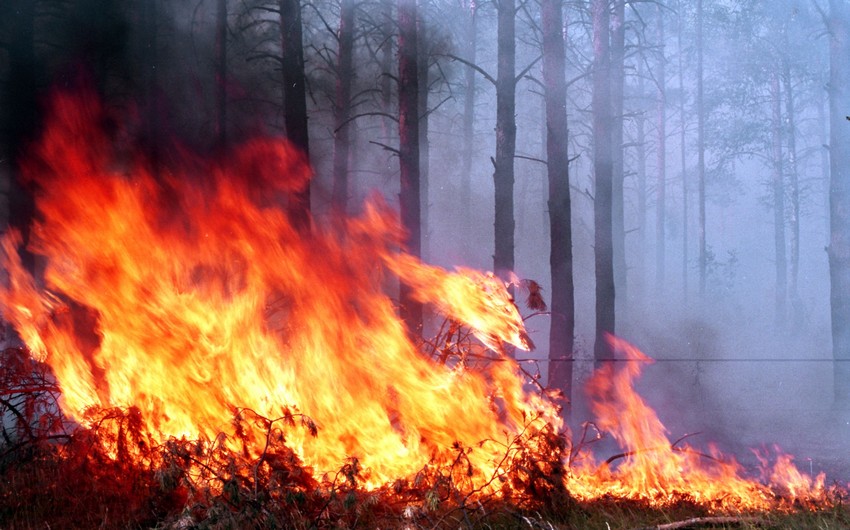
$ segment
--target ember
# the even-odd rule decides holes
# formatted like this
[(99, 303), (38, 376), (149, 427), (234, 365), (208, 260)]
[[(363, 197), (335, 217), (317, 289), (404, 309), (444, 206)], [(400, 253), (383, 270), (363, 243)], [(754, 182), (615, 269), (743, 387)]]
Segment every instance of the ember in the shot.
[[(631, 387), (642, 363), (609, 364), (599, 369), (588, 384), (599, 431), (612, 435), (624, 450), (619, 458), (599, 463), (586, 443), (570, 444), (570, 434), (562, 431), (558, 407), (544, 395), (526, 390), (524, 377), (503, 351), (505, 344), (528, 349), (531, 343), (504, 283), (493, 276), (464, 268), (452, 272), (424, 264), (399, 249), (400, 233), (393, 213), (375, 201), (363, 216), (332, 227), (315, 226), (309, 236), (295, 229), (274, 199), (309, 178), (309, 168), (294, 149), (277, 140), (254, 140), (231, 153), (226, 162), (208, 163), (188, 157), (157, 179), (141, 158), (112, 142), (98, 125), (104, 113), (94, 98), (59, 94), (53, 102), (52, 117), (25, 171), (36, 186), (39, 216), (29, 249), (45, 259), (44, 287), (23, 268), (17, 253), (21, 237), (13, 232), (3, 239), (3, 265), (9, 274), (8, 286), (0, 292), (4, 313), (36, 356), (49, 363), (62, 389), (62, 408), (85, 427), (103, 427), (96, 412), (116, 407), (133, 411), (134, 429), (149, 432), (151, 440), (132, 449), (113, 447), (112, 458), (142, 458), (150, 445), (169, 445), (190, 462), (191, 439), (206, 447), (220, 447), (274, 465), (275, 458), (301, 463), (317, 478), (344, 469), (367, 492), (446, 465), (466, 494), (517, 495), (538, 479), (583, 501), (608, 495), (666, 505), (686, 499), (718, 511), (766, 509), (795, 502), (828, 502), (823, 476), (809, 477), (797, 470), (788, 456), (780, 456), (764, 482), (745, 477), (741, 466), (712, 447), (707, 454), (685, 445), (671, 444), (659, 419)], [(468, 329), (489, 351), (490, 363), (435, 362), (410, 340), (383, 285), (393, 276), (414, 288), (419, 299)], [(628, 359), (648, 361), (642, 353), (621, 339), (611, 338), (613, 347)], [(291, 451), (268, 454), (271, 437)]]

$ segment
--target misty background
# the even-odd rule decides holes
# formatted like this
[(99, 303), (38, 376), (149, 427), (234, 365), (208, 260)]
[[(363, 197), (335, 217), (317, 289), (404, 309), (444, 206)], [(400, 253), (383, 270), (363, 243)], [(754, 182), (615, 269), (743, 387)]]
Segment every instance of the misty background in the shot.
[[(582, 402), (581, 386), (598, 360), (596, 219), (599, 141), (593, 90), (599, 68), (600, 21), (609, 28), (608, 87), (623, 87), (607, 112), (613, 164), (613, 256), (615, 332), (655, 359), (637, 385), (675, 438), (700, 431), (693, 444), (717, 441), (729, 452), (776, 442), (815, 471), (847, 472), (842, 463), (850, 438), (850, 419), (837, 396), (830, 310), (830, 89), (830, 47), (846, 26), (847, 1), (724, 1), (560, 1), (569, 166), (557, 168), (569, 186), (575, 328), (571, 359), (559, 359), (574, 366), (570, 382), (558, 382)], [(129, 141), (166, 169), (182, 145), (206, 156), (221, 156), (228, 147), (259, 134), (293, 136), (295, 127), (288, 120), (286, 70), (293, 67), (302, 73), (310, 159), (316, 173), (309, 191), (309, 208), (316, 223), (327, 223), (340, 210), (356, 215), (375, 191), (397, 206), (400, 194), (399, 45), (398, 2), (385, 0), (300, 2), (292, 0), (3, 0), (0, 4), (0, 164), (3, 218), (24, 232), (33, 216), (31, 190), (17, 183), (19, 159), (41, 130), (44, 103), (51, 90), (93, 87), (133, 137)], [(415, 4), (421, 255), (429, 263), (494, 270), (496, 200), (494, 193), (498, 122), (497, 111), (499, 12), (510, 4), (467, 0), (421, 0)], [(548, 303), (553, 292), (549, 261), (551, 241), (541, 1), (530, 0), (514, 4), (516, 151), (512, 154), (513, 272), (539, 283)], [(526, 309), (517, 295), (537, 350), (516, 353), (528, 371), (548, 382), (551, 315)], [(301, 31), (303, 64), (286, 49), (285, 29), (294, 21)], [(425, 313), (425, 335), (440, 324)], [(589, 419), (576, 407), (573, 423)]]

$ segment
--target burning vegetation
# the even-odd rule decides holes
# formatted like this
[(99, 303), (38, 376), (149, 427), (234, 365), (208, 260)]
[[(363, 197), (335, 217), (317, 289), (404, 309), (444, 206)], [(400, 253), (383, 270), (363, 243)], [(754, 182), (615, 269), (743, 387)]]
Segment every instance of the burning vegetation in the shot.
[[(106, 133), (104, 112), (95, 98), (57, 94), (50, 119), (24, 170), (36, 192), (38, 216), (28, 248), (44, 266), (35, 276), (20, 261), (21, 235), (11, 232), (3, 240), (3, 266), (9, 276), (0, 294), (4, 314), (28, 348), (3, 352), (0, 403), (5, 416), (1, 465), (9, 479), (0, 492), (0, 520), (26, 527), (45, 517), (61, 526), (320, 526), (397, 525), (437, 527), (493, 523), (542, 525), (535, 517), (565, 520), (570, 512), (585, 513), (588, 505), (619, 500), (670, 510), (688, 506), (701, 516), (830, 507), (845, 493), (797, 470), (788, 455), (763, 460), (762, 476), (750, 476), (731, 456), (670, 441), (655, 412), (634, 392), (633, 381), (649, 358), (620, 338), (609, 338), (621, 361), (601, 365), (587, 386), (596, 420), (574, 435), (562, 422), (556, 394), (536, 386), (507, 353), (510, 348), (529, 349), (532, 345), (505, 283), (493, 275), (465, 269), (450, 271), (427, 265), (400, 249), (401, 234), (392, 211), (375, 200), (362, 216), (304, 230), (294, 227), (279, 204), (310, 177), (310, 169), (297, 151), (279, 140), (255, 139), (214, 163), (186, 155), (156, 175), (119, 132)], [(446, 319), (433, 341), (413, 342), (399, 318), (387, 287), (397, 281), (410, 285), (416, 297)], [(622, 451), (601, 461), (592, 442), (613, 437)], [(541, 310), (540, 288), (529, 282), (533, 309)]]

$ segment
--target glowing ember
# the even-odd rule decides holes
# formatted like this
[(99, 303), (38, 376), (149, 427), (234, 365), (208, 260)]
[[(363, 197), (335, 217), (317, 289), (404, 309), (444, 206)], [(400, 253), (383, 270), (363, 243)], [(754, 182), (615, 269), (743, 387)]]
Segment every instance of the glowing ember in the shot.
[[(510, 455), (519, 439), (533, 446), (530, 431), (553, 432), (561, 427), (555, 405), (528, 390), (515, 364), (500, 354), (504, 343), (527, 349), (531, 343), (504, 283), (491, 275), (469, 270), (450, 272), (424, 263), (398, 249), (401, 234), (393, 214), (378, 202), (368, 207), (364, 216), (302, 234), (290, 224), (280, 202), (310, 178), (309, 167), (298, 153), (281, 141), (265, 139), (248, 142), (217, 164), (186, 157), (158, 176), (127, 147), (111, 140), (99, 125), (105, 113), (94, 98), (57, 95), (43, 137), (24, 170), (37, 189), (38, 221), (33, 228), (30, 250), (44, 259), (43, 287), (22, 266), (17, 252), (21, 236), (11, 232), (3, 241), (3, 266), (8, 272), (8, 286), (0, 291), (3, 310), (30, 348), (48, 361), (61, 385), (65, 410), (84, 424), (90, 407), (135, 407), (154, 436), (213, 439), (221, 432), (233, 435), (232, 417), (242, 408), (269, 419), (304, 415), (304, 427), (286, 430), (286, 444), (316, 473), (337, 471), (352, 456), (358, 460), (369, 488), (410, 476), (430, 464), (450, 461), (463, 450), (470, 488), (509, 488)], [(769, 487), (743, 477), (739, 464), (712, 451), (711, 459), (686, 446), (672, 447), (659, 420), (631, 387), (642, 363), (629, 361), (621, 367), (603, 366), (588, 385), (600, 429), (610, 433), (623, 447), (622, 459), (599, 465), (584, 448), (577, 448), (565, 483), (572, 494), (585, 500), (611, 494), (663, 504), (686, 498), (718, 508), (764, 508), (773, 504)], [(410, 341), (383, 286), (393, 277), (410, 285), (420, 300), (466, 326), (501, 360), (471, 369), (432, 362)], [(823, 476), (811, 480), (782, 456), (765, 480), (789, 499), (823, 499)], [(632, 360), (648, 360), (628, 343), (611, 338), (614, 347)], [(261, 454), (268, 425), (258, 422), (250, 452)]]

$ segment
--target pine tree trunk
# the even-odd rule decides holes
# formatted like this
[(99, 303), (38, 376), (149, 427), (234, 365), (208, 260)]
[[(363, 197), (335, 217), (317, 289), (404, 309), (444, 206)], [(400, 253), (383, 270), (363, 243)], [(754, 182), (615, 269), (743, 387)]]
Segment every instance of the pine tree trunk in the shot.
[[(301, 7), (300, 0), (280, 0), (279, 5), (280, 14), (284, 112), (284, 122), (287, 139), (309, 159), (308, 122), (306, 106), (306, 83), (303, 52)], [(310, 227), (310, 188), (309, 181), (301, 191), (293, 194), (289, 200), (289, 212), (294, 225), (303, 231)]]
[(615, 290), (613, 266), (612, 217), (613, 170), (612, 161), (612, 126), (610, 82), (609, 14), (607, 0), (593, 0), (592, 5), (594, 62), (593, 69), (592, 119), (593, 123), (593, 160), (595, 181), (594, 204), (594, 234), (596, 293), (596, 328), (594, 354), (597, 363), (614, 357), (605, 336), (615, 333)]
[(775, 72), (771, 80), (771, 91), (773, 114), (772, 126), (773, 190), (775, 262), (775, 323), (778, 329), (782, 329), (785, 323), (786, 307), (787, 271), (787, 264), (785, 234), (785, 191), (783, 169), (781, 96), (779, 75)]
[(704, 299), (706, 291), (707, 261), (706, 224), (705, 148), (704, 78), (703, 37), (703, 0), (697, 0), (696, 35), (697, 59), (697, 93), (696, 108), (698, 123), (697, 139), (698, 161), (698, 207), (699, 211), (698, 226), (699, 261), (699, 292), (702, 299)]
[[(460, 187), (459, 200), (464, 230), (468, 230), (471, 221), (470, 214), (471, 208), (472, 166), (475, 137), (474, 123), (475, 117), (475, 108), (476, 72), (471, 66), (465, 66), (465, 85), (463, 119), (463, 152), (462, 173), (460, 177)], [(475, 64), (477, 52), (477, 0), (470, 0), (468, 7), (468, 17), (466, 32), (466, 59), (471, 64)], [(472, 234), (466, 233), (467, 238)]]
[(677, 24), (678, 77), (680, 126), (680, 156), (682, 187), (682, 263), (681, 269), (682, 277), (682, 304), (687, 307), (688, 301), (689, 278), (688, 269), (689, 243), (689, 204), (688, 187), (686, 138), (687, 134), (687, 116), (685, 108), (686, 96), (684, 85), (684, 49), (682, 41), (684, 29), (682, 5), (681, 0), (677, 4), (678, 13)]
[(611, 21), (611, 71), (612, 159), (612, 228), (615, 288), (617, 295), (614, 308), (621, 323), (627, 312), (627, 262), (626, 255), (624, 198), (624, 155), (623, 150), (625, 62), (625, 0), (615, 0)]
[(495, 216), (494, 225), (494, 272), (503, 277), (514, 270), (514, 232), (515, 228), (514, 211), (514, 160), (516, 145), (515, 93), (516, 88), (515, 69), (515, 30), (516, 0), (501, 0), (498, 5), (498, 48), (496, 94), (496, 149), (494, 163)]
[(348, 205), (349, 193), (350, 129), (352, 125), (349, 121), (351, 117), (351, 88), (354, 77), (353, 62), (353, 48), (355, 0), (341, 0), (340, 20), (338, 29), (337, 78), (334, 109), (335, 117), (333, 166), (332, 185), (332, 203), (334, 211), (339, 214), (346, 214)]
[(850, 55), (850, 13), (845, 3), (839, 0), (830, 0), (830, 22), (829, 26), (830, 44), (830, 70), (829, 89), (830, 111), (830, 240), (828, 249), (830, 277), (831, 324), (835, 365), (834, 372), (834, 389), (836, 401), (843, 406), (850, 404), (850, 125), (845, 118), (847, 114), (847, 103), (850, 99), (850, 66), (846, 60)]
[(543, 0), (541, 5), (543, 40), (543, 77), (545, 89), (546, 145), (550, 239), (551, 302), (548, 387), (561, 389), (570, 402), (573, 373), (573, 351), (575, 321), (572, 252), (571, 205), (569, 180), (568, 132), (566, 104), (565, 51), (563, 31), (563, 0)]
[(789, 209), (790, 241), (789, 283), (788, 287), (794, 326), (798, 330), (804, 317), (802, 303), (798, 290), (798, 283), (800, 264), (800, 192), (796, 143), (796, 117), (793, 87), (791, 75), (790, 62), (786, 56), (783, 61), (783, 82), (785, 98), (787, 131), (788, 171), (791, 204)]
[[(400, 190), (399, 198), (401, 222), (407, 233), (405, 244), (406, 250), (414, 256), (421, 256), (421, 211), (420, 178), (419, 127), (418, 110), (419, 100), (417, 22), (416, 0), (398, 0), (398, 58), (399, 84), (398, 91)], [(412, 291), (409, 286), (402, 283), (400, 287), (399, 299), (401, 315), (411, 335), (421, 334), (422, 325), (422, 304), (414, 299)]]
[(419, 143), (420, 189), (421, 200), (420, 204), (421, 212), (420, 230), (421, 238), (421, 255), (424, 259), (430, 256), (429, 172), (430, 167), (429, 163), (430, 147), (428, 135), (429, 114), (428, 107), (429, 88), (430, 84), (429, 75), (429, 54), (427, 53), (426, 36), (423, 17), (419, 16), (417, 20), (418, 28), (418, 52), (417, 56), (418, 94), (417, 106), (418, 110)]
[(666, 140), (666, 69), (664, 21), (664, 13), (665, 7), (658, 5), (657, 10), (657, 18), (659, 57), (657, 77), (658, 89), (656, 113), (657, 125), (657, 166), (656, 201), (656, 288), (659, 293), (663, 292), (665, 281), (666, 245)]

